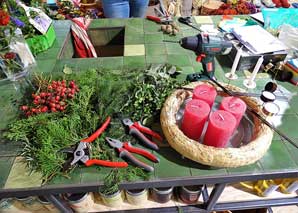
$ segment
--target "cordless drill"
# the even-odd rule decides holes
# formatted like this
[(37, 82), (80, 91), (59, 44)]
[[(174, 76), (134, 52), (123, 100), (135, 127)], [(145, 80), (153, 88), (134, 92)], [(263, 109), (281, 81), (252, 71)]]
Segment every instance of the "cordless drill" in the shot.
[[(209, 35), (205, 33), (201, 33), (196, 36), (185, 37), (180, 40), (179, 42), (180, 44), (183, 48), (191, 50), (195, 52), (197, 56), (196, 60), (202, 63), (203, 67), (203, 74), (213, 78), (215, 69), (215, 55), (224, 55), (228, 54), (231, 50), (232, 46), (231, 42), (228, 41), (221, 37), (212, 35)], [(196, 74), (191, 74), (187, 77), (188, 79), (187, 80), (193, 81), (198, 80), (196, 76), (199, 76)]]

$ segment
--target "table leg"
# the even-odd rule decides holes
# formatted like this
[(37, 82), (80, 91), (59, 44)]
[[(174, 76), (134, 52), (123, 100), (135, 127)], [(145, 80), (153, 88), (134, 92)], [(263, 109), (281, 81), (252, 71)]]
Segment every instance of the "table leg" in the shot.
[(226, 183), (223, 183), (219, 184), (215, 184), (215, 185), (206, 204), (205, 206), (207, 211), (208, 212), (209, 212), (213, 209), (216, 204), (217, 201), (224, 189), (226, 185)]
[(48, 195), (44, 195), (44, 197), (56, 207), (60, 212), (67, 213), (72, 213), (74, 212), (68, 205), (64, 205), (66, 204), (61, 200), (62, 199), (54, 195), (50, 194)]

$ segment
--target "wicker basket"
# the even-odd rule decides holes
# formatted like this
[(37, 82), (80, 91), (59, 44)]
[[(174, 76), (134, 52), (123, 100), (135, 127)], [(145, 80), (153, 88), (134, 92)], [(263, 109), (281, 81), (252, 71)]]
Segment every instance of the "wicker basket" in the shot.
[[(191, 139), (184, 135), (177, 125), (176, 114), (184, 100), (193, 95), (190, 91), (179, 89), (168, 97), (163, 107), (161, 114), (161, 125), (164, 134), (171, 147), (184, 156), (192, 160), (200, 163), (206, 165), (218, 167), (237, 167), (254, 163), (264, 155), (270, 146), (273, 136), (273, 132), (269, 127), (264, 124), (257, 118), (253, 117), (254, 126), (253, 135), (253, 140), (249, 143), (239, 148), (218, 148), (211, 146), (207, 146)], [(258, 112), (262, 113), (260, 107), (255, 99), (250, 97), (242, 97), (246, 104)], [(219, 95), (226, 96), (226, 94), (219, 88), (209, 82), (194, 82), (186, 86), (189, 88), (193, 88), (199, 84), (206, 83), (213, 85), (217, 90)], [(240, 88), (230, 85), (222, 84), (231, 91), (243, 91)]]

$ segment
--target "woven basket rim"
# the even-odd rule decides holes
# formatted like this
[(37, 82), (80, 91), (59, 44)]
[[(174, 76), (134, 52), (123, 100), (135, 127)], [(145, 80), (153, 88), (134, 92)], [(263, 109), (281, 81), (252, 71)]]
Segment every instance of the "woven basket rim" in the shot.
[[(182, 103), (187, 97), (191, 96), (191, 92), (183, 89), (178, 89), (169, 96), (165, 102), (161, 114), (161, 125), (163, 132), (171, 147), (187, 158), (205, 165), (220, 167), (236, 167), (251, 164), (255, 162), (263, 156), (269, 148), (273, 137), (273, 131), (266, 125), (253, 115), (254, 126), (254, 131), (253, 140), (247, 144), (237, 148), (233, 147), (221, 148), (205, 145), (189, 138), (183, 134), (177, 124), (176, 118), (176, 114)], [(242, 100), (246, 102), (247, 105), (251, 107), (259, 113), (263, 113), (256, 99), (251, 97), (241, 97)], [(216, 88), (219, 94), (224, 95), (220, 88), (208, 81), (203, 81), (199, 82), (194, 82), (184, 86), (191, 89), (200, 84), (210, 84)], [(243, 89), (235, 86), (221, 83), (231, 91), (243, 91)]]

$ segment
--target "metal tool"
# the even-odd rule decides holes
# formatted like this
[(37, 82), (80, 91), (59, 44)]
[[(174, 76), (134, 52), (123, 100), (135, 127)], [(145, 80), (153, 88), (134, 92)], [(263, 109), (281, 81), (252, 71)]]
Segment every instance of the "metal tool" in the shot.
[(157, 133), (150, 129), (142, 125), (138, 122), (133, 122), (128, 118), (126, 118), (122, 120), (122, 123), (127, 127), (128, 133), (129, 134), (134, 136), (146, 146), (154, 150), (158, 150), (159, 149), (157, 145), (157, 144), (147, 138), (143, 133), (147, 134), (160, 141), (162, 141), (163, 140), (161, 136)]
[(164, 6), (162, 0), (158, 1), (160, 2), (159, 7), (161, 8), (157, 9), (159, 8), (154, 8), (154, 10), (157, 16), (146, 16), (147, 19), (154, 21), (161, 24), (169, 24), (174, 21), (173, 20), (169, 15)]
[(231, 50), (232, 48), (232, 44), (231, 42), (226, 40), (222, 37), (213, 35), (209, 35), (205, 33), (201, 33), (196, 36), (185, 37), (180, 40), (180, 44), (183, 48), (191, 50), (195, 52), (197, 56), (196, 61), (201, 62), (203, 66), (203, 74), (212, 77), (214, 76), (215, 66), (215, 61), (214, 59), (215, 55), (224, 55), (228, 54)]
[(154, 171), (154, 168), (139, 160), (130, 153), (135, 153), (143, 156), (152, 161), (156, 163), (160, 161), (159, 160), (156, 156), (145, 150), (140, 148), (134, 147), (128, 142), (121, 142), (120, 140), (111, 138), (110, 137), (106, 137), (106, 141), (108, 142), (110, 146), (116, 148), (119, 153), (119, 157), (126, 159), (133, 163), (133, 164), (142, 168), (146, 171), (150, 172)]
[(66, 171), (77, 163), (80, 162), (84, 163), (87, 166), (97, 165), (109, 167), (116, 167), (120, 168), (129, 166), (126, 162), (115, 162), (103, 160), (95, 159), (90, 159), (89, 155), (90, 151), (90, 143), (92, 143), (95, 139), (99, 137), (102, 132), (106, 129), (110, 122), (111, 117), (108, 117), (108, 118), (102, 126), (95, 132), (89, 137), (80, 141), (75, 148), (69, 148), (61, 150), (63, 152), (72, 154), (72, 156), (71, 161), (67, 160), (63, 166), (63, 170)]
[(193, 28), (199, 31), (200, 32), (202, 31), (197, 27), (194, 25), (193, 24), (191, 20), (191, 17), (179, 17), (178, 20), (180, 23), (184, 24)]

